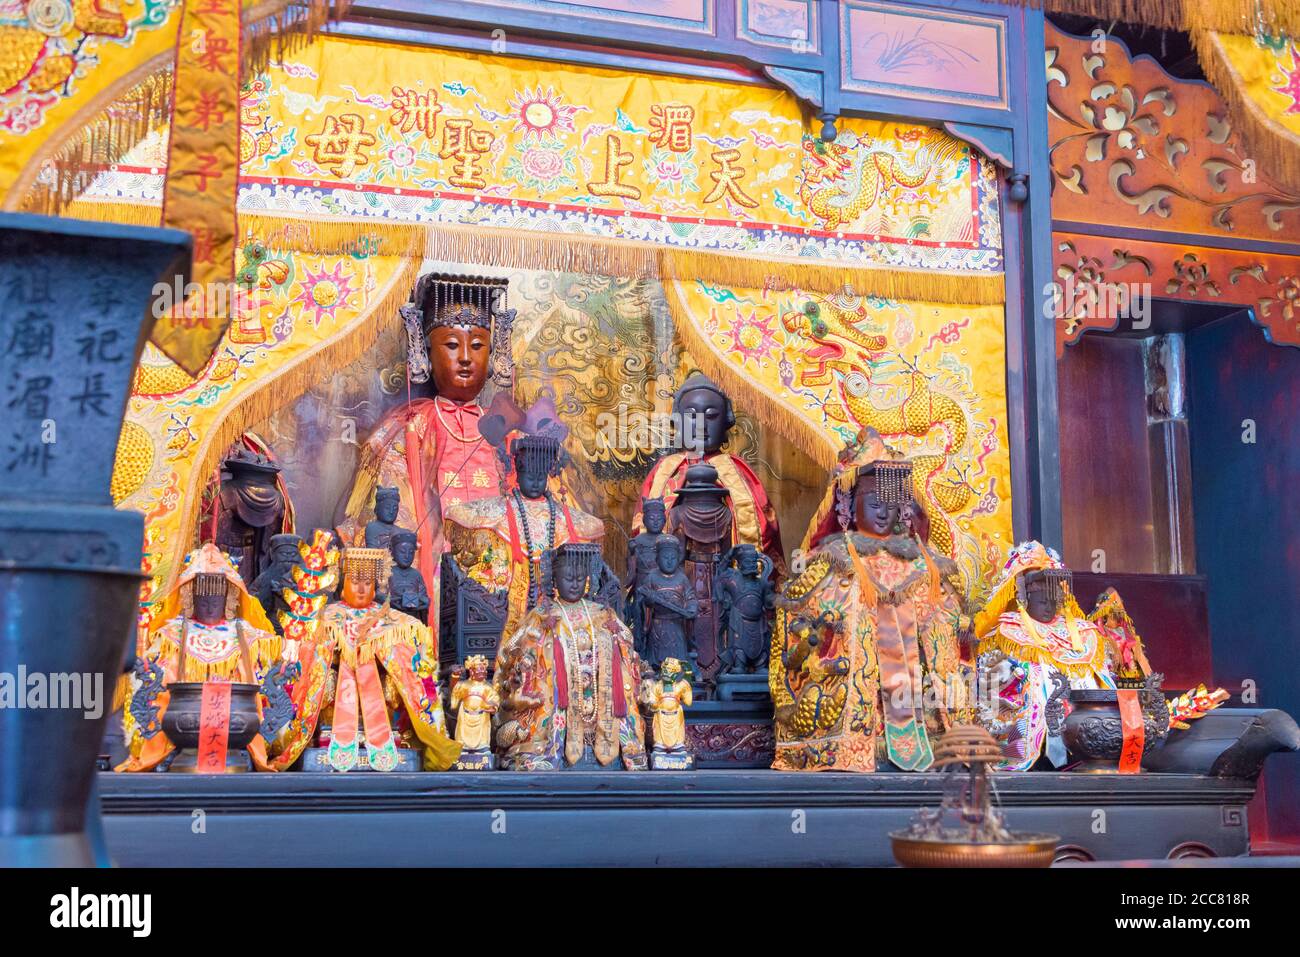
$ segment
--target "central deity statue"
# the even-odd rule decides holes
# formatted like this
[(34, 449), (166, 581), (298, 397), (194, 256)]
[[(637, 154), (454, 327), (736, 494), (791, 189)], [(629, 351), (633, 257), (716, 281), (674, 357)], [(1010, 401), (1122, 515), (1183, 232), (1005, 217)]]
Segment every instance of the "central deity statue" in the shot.
[[(505, 281), (431, 275), (420, 277), (410, 304), (401, 310), (407, 336), (407, 372), (411, 384), (425, 383), (432, 376), (436, 393), (433, 398), (416, 398), (385, 415), (361, 450), (358, 472), (339, 527), (345, 545), (387, 546), (382, 532), (400, 528), (416, 532), (418, 544), (416, 566), (437, 609), (437, 570), (445, 545), (441, 521), (448, 507), (502, 494), (504, 474), (497, 452), (479, 431), (484, 411), (478, 401), (491, 370), (499, 383), (509, 379), (509, 330), (514, 313), (504, 308)], [(429, 620), (436, 627), (437, 614)]]
[(561, 545), (551, 556), (553, 589), (524, 619), (518, 630), (503, 642), (496, 658), (495, 681), (501, 705), (495, 739), (503, 769), (532, 770), (615, 767), (638, 770), (647, 768), (645, 723), (636, 704), (641, 683), (641, 665), (631, 632), (612, 609), (594, 600), (603, 563), (599, 545), (585, 543)]
[(775, 769), (872, 771), (885, 759), (902, 770), (926, 770), (933, 761), (931, 738), (967, 709), (968, 668), (960, 661), (959, 631), (962, 621), (960, 574), (952, 561), (932, 553), (926, 544), (924, 517), (912, 494), (911, 463), (891, 453), (874, 430), (867, 430), (843, 453), (837, 476), (811, 525), (806, 569), (788, 581), (780, 599), (770, 661), (769, 683), (776, 710), (777, 741)]

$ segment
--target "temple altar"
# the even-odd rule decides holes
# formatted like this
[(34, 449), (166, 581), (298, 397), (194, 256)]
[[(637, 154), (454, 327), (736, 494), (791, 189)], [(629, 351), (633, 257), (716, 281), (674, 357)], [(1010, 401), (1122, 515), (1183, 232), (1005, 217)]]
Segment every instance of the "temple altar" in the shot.
[[(0, 581), (9, 591), (0, 678), (34, 663), (103, 680), (106, 713), (78, 727), (0, 701), (0, 811), (0, 860), (89, 862), (87, 813), (120, 865), (892, 866), (899, 834), (998, 848), (1014, 831), (1042, 838), (1054, 864), (1242, 856), (1300, 845), (1300, 683), (1277, 663), (1294, 657), (1300, 523), (1291, 503), (1300, 463), (1300, 159), (1300, 25), (1279, 0), (1258, 0), (1253, 33), (1220, 8), (1172, 0), (1142, 25), (1122, 0), (955, 0), (941, 8), (911, 0), (703, 0), (647, 11), (625, 3), (477, 0), (419, 15), (404, 3), (138, 1), (87, 5), (57, 1), (0, 15), (0, 38), (20, 43), (0, 90), (0, 383), (13, 424), (0, 476)], [(987, 829), (945, 833), (940, 819), (960, 804)], [(55, 781), (57, 815), (28, 806)], [(208, 814), (206, 837), (189, 830), (194, 807)]]

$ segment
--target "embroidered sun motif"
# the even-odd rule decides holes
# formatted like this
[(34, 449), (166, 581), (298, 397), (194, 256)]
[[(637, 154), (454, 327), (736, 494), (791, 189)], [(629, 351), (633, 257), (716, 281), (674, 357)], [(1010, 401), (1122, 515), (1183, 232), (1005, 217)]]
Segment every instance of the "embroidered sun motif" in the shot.
[(759, 317), (758, 313), (752, 309), (746, 316), (738, 311), (737, 317), (729, 331), (731, 351), (740, 356), (742, 365), (752, 359), (760, 364), (769, 357), (776, 343), (772, 316)]
[(540, 85), (530, 92), (527, 88), (516, 92), (509, 104), (511, 110), (510, 115), (516, 122), (513, 132), (522, 133), (524, 140), (533, 139), (538, 140), (558, 138), (559, 133), (575, 131), (574, 118), (579, 109), (587, 108), (563, 104), (561, 94), (555, 92), (554, 87), (547, 87), (544, 93)]
[(305, 277), (302, 281), (302, 291), (294, 302), (302, 306), (304, 314), (314, 311), (313, 325), (318, 327), (323, 318), (333, 318), (338, 307), (346, 303), (350, 295), (357, 290), (352, 285), (353, 277), (343, 274), (343, 261), (335, 263), (332, 271), (322, 270), (318, 273), (314, 273), (308, 268), (304, 269)]

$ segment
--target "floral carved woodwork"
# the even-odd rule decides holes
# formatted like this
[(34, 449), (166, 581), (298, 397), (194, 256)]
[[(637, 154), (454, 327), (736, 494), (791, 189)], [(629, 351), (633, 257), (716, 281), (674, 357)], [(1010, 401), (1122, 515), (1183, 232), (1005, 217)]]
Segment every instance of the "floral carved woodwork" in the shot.
[(1120, 40), (1073, 37), (1049, 25), (1046, 52), (1054, 219), (1139, 228), (1272, 241), (1288, 241), (1300, 233), (1300, 195), (1275, 183), (1250, 157), (1230, 123), (1226, 105), (1209, 84), (1173, 78), (1151, 57), (1132, 58)]
[[(1116, 329), (1124, 312), (1125, 295), (1237, 305), (1250, 308), (1273, 343), (1300, 346), (1300, 256), (1281, 253), (1300, 236), (1300, 195), (1281, 186), (1251, 159), (1231, 125), (1226, 105), (1208, 83), (1173, 79), (1151, 56), (1132, 57), (1117, 38), (1074, 37), (1048, 25), (1046, 54), (1052, 195), (1054, 273), (1058, 292), (1057, 356), (1088, 329)], [(1086, 234), (1069, 230), (1072, 223), (1090, 224)], [(1125, 236), (1092, 235), (1112, 229)], [(1133, 238), (1133, 230), (1148, 231), (1144, 239)]]
[[(1107, 237), (1058, 232), (1052, 235), (1056, 281), (1063, 290), (1122, 286), (1152, 297), (1248, 306), (1273, 343), (1300, 346), (1300, 257), (1241, 250), (1214, 249), (1181, 243), (1131, 241)], [(1113, 330), (1123, 321), (1103, 296), (1101, 308), (1065, 310), (1057, 323), (1057, 358), (1088, 329)]]

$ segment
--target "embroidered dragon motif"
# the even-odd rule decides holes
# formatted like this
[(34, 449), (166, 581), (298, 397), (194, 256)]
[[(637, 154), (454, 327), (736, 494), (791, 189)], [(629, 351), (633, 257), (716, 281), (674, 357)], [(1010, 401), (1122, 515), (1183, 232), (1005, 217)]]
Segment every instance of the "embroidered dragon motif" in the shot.
[(933, 171), (941, 153), (946, 152), (942, 143), (926, 143), (917, 150), (909, 165), (893, 153), (861, 142), (855, 132), (844, 130), (832, 143), (824, 144), (810, 136), (804, 138), (804, 159), (799, 191), (802, 202), (827, 229), (838, 229), (854, 222), (861, 214), (875, 206), (882, 193), (895, 185), (910, 188), (922, 187)]

